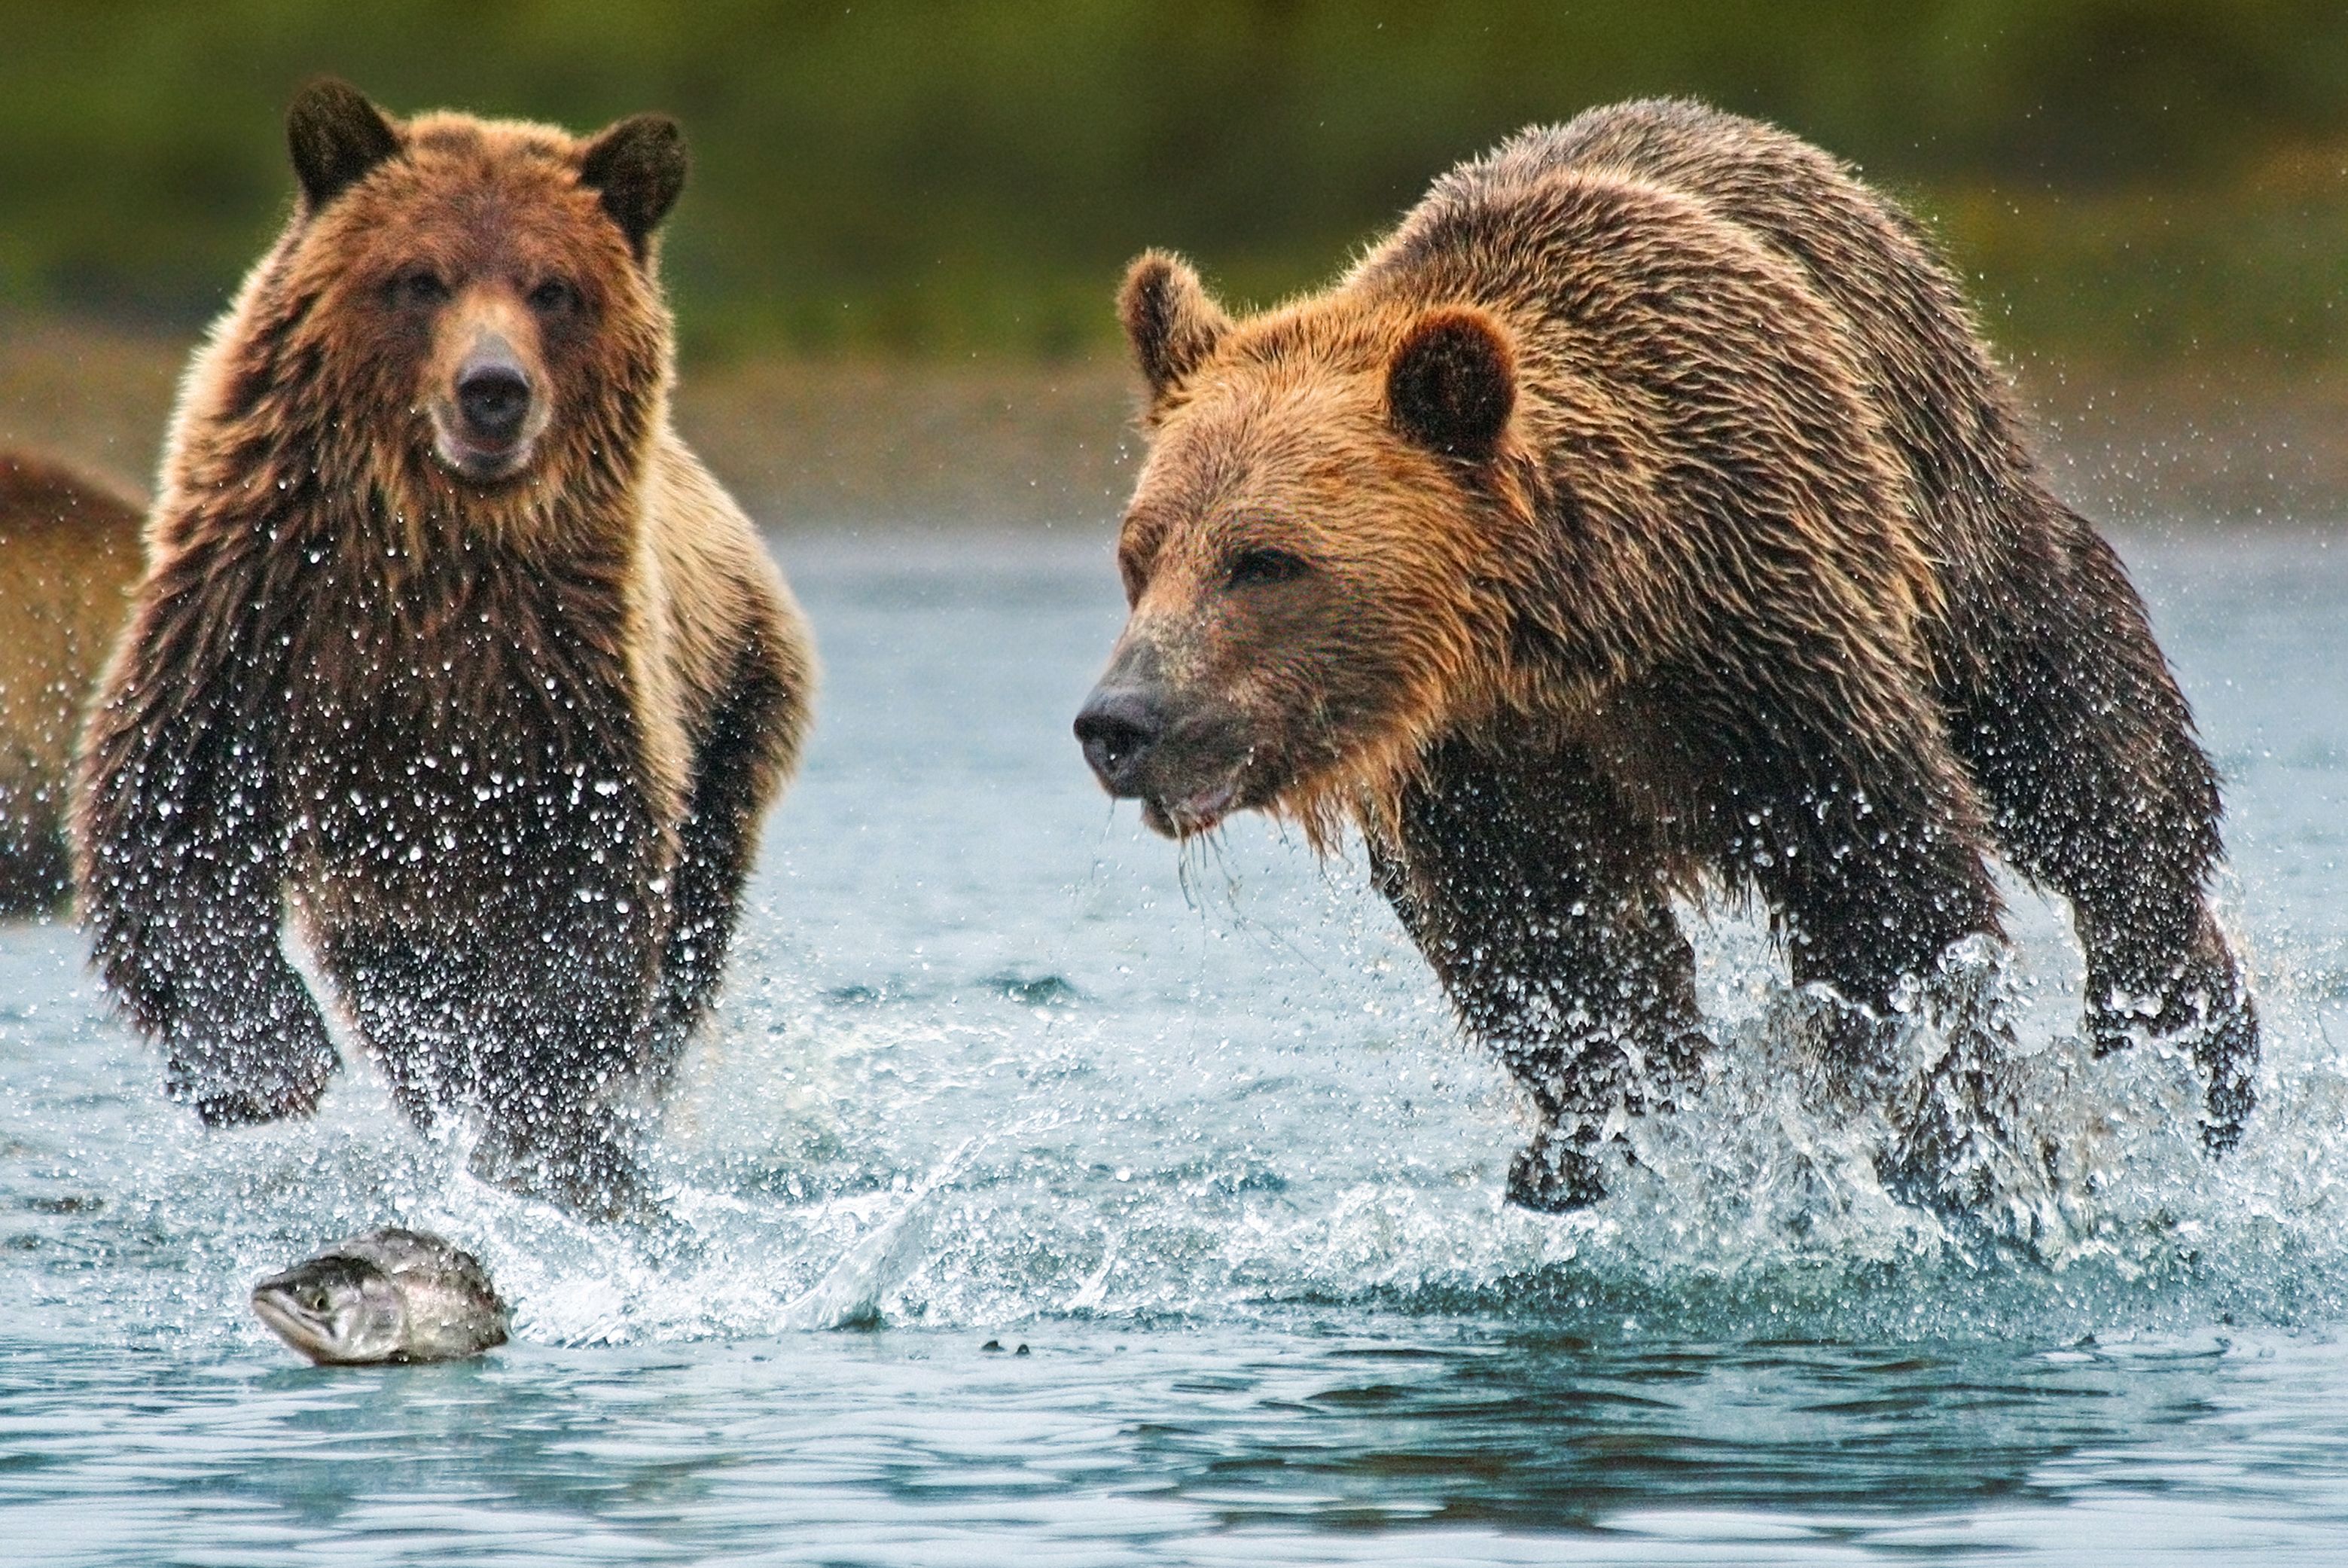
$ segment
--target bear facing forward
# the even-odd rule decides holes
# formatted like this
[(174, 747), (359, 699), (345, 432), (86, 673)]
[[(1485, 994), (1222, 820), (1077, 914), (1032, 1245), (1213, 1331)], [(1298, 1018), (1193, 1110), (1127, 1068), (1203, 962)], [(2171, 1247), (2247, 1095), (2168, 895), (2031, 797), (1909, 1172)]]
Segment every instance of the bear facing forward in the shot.
[(2047, 490), (1952, 277), (1914, 223), (1824, 153), (1773, 129), (1684, 102), (1600, 108), (1455, 170), (1333, 290), (1242, 322), (1230, 319), (1180, 260), (1155, 253), (1134, 263), (1119, 304), (1145, 383), (1148, 451), (1119, 540), (1130, 620), (1076, 728), (1093, 769), (1160, 831), (1186, 836), (1247, 808), (1291, 816), (1324, 845), (1348, 818), (1365, 836), (1375, 876), (1473, 1033), (1493, 1046), (1542, 1111), (1542, 1130), (1510, 1173), (1517, 1202), (1562, 1210), (1602, 1195), (1613, 1119), (1683, 1089), (1703, 1048), (1691, 954), (1670, 901), (1709, 885), (1765, 904), (1797, 982), (1828, 984), (1848, 1004), (1828, 1048), (1864, 1073), (1903, 1007), (1940, 1012), (1952, 1044), (1908, 1105), (1886, 1174), (1911, 1197), (1960, 1209), (1986, 1196), (1976, 1132), (1998, 1128), (2000, 1024), (1965, 998), (1943, 955), (1968, 938), (2003, 939), (1989, 852), (2069, 901), (2088, 962), (2088, 1033), (2099, 1054), (2141, 1035), (2188, 1037), (2208, 1080), (2206, 1146), (2230, 1148), (2251, 1109), (2256, 1016), (2205, 896), (2219, 853), (2217, 783), (2138, 601), (2110, 547)]
[(718, 983), (761, 813), (794, 767), (811, 696), (812, 649), (800, 615), (747, 521), (671, 430), (672, 330), (656, 277), (654, 232), (682, 189), (686, 159), (674, 121), (642, 115), (582, 141), (553, 129), (439, 113), (396, 122), (345, 85), (322, 81), (301, 93), (288, 118), (298, 207), (188, 372), (149, 530), (149, 572), (84, 738), (75, 829), (83, 911), (104, 982), (168, 1056), (168, 1089), (219, 1125), (309, 1112), (339, 1063), (317, 1006), (280, 948), (281, 913), (290, 909), (335, 994), (419, 1125), (454, 1109), (478, 1113), (483, 1172), (598, 1213), (632, 1206), (643, 1127)]

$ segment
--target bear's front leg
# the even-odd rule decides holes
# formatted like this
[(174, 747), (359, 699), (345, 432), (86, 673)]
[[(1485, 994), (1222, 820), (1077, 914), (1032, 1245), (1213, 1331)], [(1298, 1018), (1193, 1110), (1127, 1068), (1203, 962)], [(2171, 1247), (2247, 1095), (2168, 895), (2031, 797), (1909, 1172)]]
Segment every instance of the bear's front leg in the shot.
[(1491, 1047), (1534, 1099), (1543, 1119), (1532, 1143), (1511, 1165), (1509, 1199), (1529, 1209), (1564, 1212), (1602, 1198), (1615, 1114), (1668, 1108), (1673, 1094), (1694, 1078), (1705, 1043), (1694, 994), (1693, 954), (1670, 909), (1659, 853), (1614, 806), (1579, 754), (1559, 749), (1506, 758), (1457, 740), (1437, 748), (1404, 799), (1394, 841), (1371, 835), (1375, 879), (1446, 988), (1467, 1031)]
[(253, 681), (265, 681), (273, 649), (244, 624), (222, 633), (206, 623), (207, 605), (251, 603), (251, 562), (167, 565), (149, 584), (84, 736), (74, 822), (80, 912), (101, 978), (132, 1022), (165, 1047), (167, 1095), (193, 1105), (208, 1126), (239, 1126), (312, 1112), (340, 1063), (313, 997), (279, 947), (284, 833), (276, 809), (271, 742), (275, 716), (259, 712)]
[(721, 984), (756, 851), (760, 816), (777, 792), (795, 751), (804, 711), (803, 673), (781, 656), (778, 633), (756, 633), (740, 657), (737, 674), (705, 727), (696, 758), (688, 807), (680, 829), (671, 901), (674, 910), (663, 954), (651, 1045), (651, 1070), (656, 1091), (664, 1094), (691, 1037), (710, 1008)]
[(469, 1166), (481, 1180), (597, 1220), (630, 1216), (646, 1209), (641, 1157), (652, 1109), (644, 1056), (652, 991), (648, 954), (654, 934), (603, 903), (607, 924), (484, 922), (484, 940), (467, 951), (428, 953), (416, 965), (358, 966), (338, 979), (359, 1002), (354, 1009), (414, 1119), (428, 1127), (444, 1111), (469, 1112), (475, 1134)]
[(674, 858), (639, 789), (625, 787), (576, 822), (558, 823), (522, 857), (532, 873), (482, 922), (480, 945), (463, 964), (479, 982), (463, 1007), (479, 1020), (456, 1088), (481, 1111), (481, 1135), (472, 1160), (478, 1174), (592, 1218), (624, 1218), (649, 1211), (641, 1156), (656, 1114), (660, 1078), (654, 1040), (660, 956), (670, 928)]
[(491, 1108), (469, 1163), (474, 1175), (493, 1184), (551, 1202), (581, 1218), (602, 1221), (651, 1219), (659, 1210), (643, 1165), (643, 1152), (651, 1134), (644, 1116), (614, 1100), (630, 1088), (616, 1073), (604, 1084), (582, 1078), (575, 1102), (517, 1107), (510, 1102)]
[(419, 1128), (431, 1129), (446, 1112), (471, 1112), (475, 1134), (469, 1166), (480, 1179), (593, 1218), (615, 1218), (644, 1208), (638, 1150), (645, 1133), (634, 1110), (638, 1046), (650, 989), (628, 960), (650, 943), (650, 934), (599, 899), (611, 919), (604, 924), (575, 920), (551, 926), (543, 911), (524, 914), (509, 905), (457, 935), (372, 929), (335, 931), (323, 944), (322, 957), (403, 1109)]

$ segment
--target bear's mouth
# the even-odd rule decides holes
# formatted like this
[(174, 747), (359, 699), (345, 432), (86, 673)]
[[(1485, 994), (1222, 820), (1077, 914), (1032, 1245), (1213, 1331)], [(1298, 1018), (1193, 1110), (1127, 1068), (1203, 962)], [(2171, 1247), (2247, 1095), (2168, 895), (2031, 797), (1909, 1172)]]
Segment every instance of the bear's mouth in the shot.
[(500, 445), (475, 442), (435, 418), (434, 425), (433, 454), (441, 465), (459, 478), (478, 485), (490, 485), (512, 479), (529, 465), (535, 441), (528, 437)]
[(530, 467), (551, 420), (545, 398), (535, 397), (509, 418), (488, 424), (468, 416), (458, 398), (436, 397), (427, 407), (432, 456), (441, 468), (470, 484), (489, 488), (515, 479)]
[(1160, 836), (1178, 840), (1210, 831), (1241, 804), (1242, 786), (1240, 773), (1235, 771), (1222, 780), (1178, 799), (1145, 798), (1141, 805), (1144, 823)]
[(1161, 683), (1121, 681), (1111, 676), (1096, 688), (1075, 722), (1076, 736), (1097, 779), (1113, 798), (1138, 799), (1145, 825), (1162, 837), (1179, 840), (1210, 831), (1233, 812), (1261, 806), (1278, 796), (1285, 773), (1278, 748), (1268, 747), (1253, 717), (1224, 700), (1168, 694)]

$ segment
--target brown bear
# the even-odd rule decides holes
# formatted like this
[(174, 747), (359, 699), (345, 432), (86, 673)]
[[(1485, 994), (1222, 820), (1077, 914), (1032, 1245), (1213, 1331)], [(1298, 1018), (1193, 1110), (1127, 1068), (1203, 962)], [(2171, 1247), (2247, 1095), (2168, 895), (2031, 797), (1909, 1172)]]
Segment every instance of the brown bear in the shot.
[(290, 912), (336, 997), (418, 1124), (456, 1108), (478, 1112), (477, 1170), (594, 1213), (634, 1205), (640, 1131), (718, 983), (762, 811), (794, 767), (810, 701), (813, 652), (800, 615), (750, 524), (671, 428), (672, 328), (657, 277), (655, 232), (682, 189), (686, 156), (674, 120), (640, 115), (583, 140), (550, 128), (441, 112), (397, 122), (345, 85), (326, 80), (302, 91), (289, 112), (297, 210), (190, 368), (170, 436), (136, 610), (85, 734), (75, 823), (83, 910), (104, 982), (168, 1056), (168, 1091), (218, 1125), (308, 1112), (339, 1063), (318, 1008), (280, 946), (281, 912)]
[(110, 482), (31, 452), (0, 449), (0, 919), (50, 914), (63, 906), (72, 888), (66, 830), (67, 788), (74, 749), (89, 695), (128, 614), (129, 592), (140, 574), (142, 506)]
[(1707, 889), (1766, 904), (1797, 983), (1824, 983), (1850, 1006), (1828, 1048), (1863, 1073), (1901, 1011), (1924, 1004), (1950, 1032), (1886, 1169), (1899, 1189), (1949, 1208), (1985, 1196), (1978, 1132), (1998, 1132), (1997, 1019), (1943, 957), (1969, 938), (2003, 941), (1991, 851), (2070, 903), (2088, 962), (2087, 1031), (2099, 1054), (2140, 1035), (2188, 1036), (2209, 1078), (2204, 1141), (2216, 1153), (2235, 1142), (2252, 1104), (2256, 1015), (2205, 896), (2219, 852), (2217, 781), (2135, 593), (2111, 548), (2048, 490), (1952, 274), (1917, 223), (1826, 154), (1780, 131), (1689, 102), (1634, 102), (1529, 132), (1450, 173), (1332, 290), (1241, 322), (1228, 317), (1179, 258), (1151, 253), (1129, 270), (1119, 309), (1145, 381), (1148, 454), (1118, 544), (1131, 619), (1076, 728), (1095, 772), (1163, 833), (1191, 835), (1245, 808), (1288, 815), (1324, 846), (1347, 818), (1365, 834), (1374, 874), (1473, 1032), (1495, 1047), (1544, 1115), (1509, 1183), (1519, 1203), (1560, 1210), (1601, 1196), (1610, 1125), (1684, 1086), (1703, 1047), (1689, 948), (1670, 902)]

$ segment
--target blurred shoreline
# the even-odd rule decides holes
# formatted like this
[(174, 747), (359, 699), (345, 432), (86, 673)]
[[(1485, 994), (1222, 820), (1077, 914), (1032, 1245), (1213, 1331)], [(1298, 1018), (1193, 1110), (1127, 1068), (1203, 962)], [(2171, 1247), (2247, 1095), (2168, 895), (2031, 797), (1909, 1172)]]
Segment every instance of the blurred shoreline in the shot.
[[(683, 366), (676, 411), (679, 428), (763, 526), (788, 532), (842, 528), (1065, 527), (1108, 531), (1117, 515), (1140, 448), (1133, 428), (1134, 384), (1123, 363), (1110, 358), (903, 360), (766, 356)], [(2348, 518), (2348, 371), (2193, 361), (2116, 366), (2038, 356), (2013, 366), (2055, 486), (2087, 516), (2125, 531), (2185, 527), (2327, 526)], [(0, 317), (0, 444), (49, 450), (143, 490), (149, 487), (179, 374), (196, 339), (67, 319)]]

